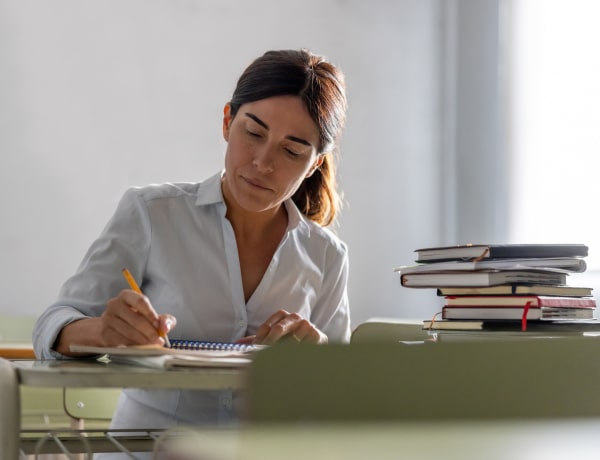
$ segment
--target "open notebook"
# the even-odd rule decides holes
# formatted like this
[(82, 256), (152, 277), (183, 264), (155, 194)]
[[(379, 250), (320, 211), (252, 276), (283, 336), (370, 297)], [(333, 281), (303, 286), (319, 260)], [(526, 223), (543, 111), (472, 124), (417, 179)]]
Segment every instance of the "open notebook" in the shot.
[(203, 342), (171, 340), (171, 348), (154, 345), (103, 347), (80, 345), (73, 344), (69, 347), (72, 352), (87, 353), (102, 355), (107, 355), (112, 362), (126, 363), (148, 367), (169, 369), (179, 367), (241, 367), (249, 364), (253, 353), (264, 348), (262, 345), (248, 345), (214, 342)]

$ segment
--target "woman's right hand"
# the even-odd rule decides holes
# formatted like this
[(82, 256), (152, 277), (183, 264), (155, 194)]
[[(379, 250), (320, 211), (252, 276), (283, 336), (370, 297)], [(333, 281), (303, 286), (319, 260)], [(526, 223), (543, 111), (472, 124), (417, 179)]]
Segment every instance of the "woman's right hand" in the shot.
[(164, 345), (165, 342), (163, 338), (176, 324), (176, 317), (166, 314), (158, 315), (147, 297), (132, 290), (122, 290), (116, 297), (110, 299), (107, 303), (106, 309), (100, 317), (82, 319), (69, 324), (63, 328), (55, 343), (55, 350), (66, 355), (75, 355), (68, 350), (71, 344), (99, 346), (145, 345), (149, 344)]
[(169, 332), (176, 324), (176, 318), (171, 315), (158, 315), (147, 297), (132, 290), (127, 289), (120, 292), (118, 296), (109, 300), (105, 312), (100, 316), (101, 321), (100, 336), (104, 346), (132, 345), (155, 344), (164, 345), (163, 336)]

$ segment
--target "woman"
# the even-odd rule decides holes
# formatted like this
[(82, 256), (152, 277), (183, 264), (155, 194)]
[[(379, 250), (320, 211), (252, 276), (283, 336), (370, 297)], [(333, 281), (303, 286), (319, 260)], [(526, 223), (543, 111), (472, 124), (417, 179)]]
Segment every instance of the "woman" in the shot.
[[(164, 343), (163, 334), (179, 339), (272, 344), (285, 337), (301, 342), (321, 343), (349, 341), (350, 329), (346, 289), (348, 266), (346, 245), (324, 227), (335, 219), (337, 199), (332, 153), (344, 123), (346, 106), (344, 75), (328, 61), (305, 50), (269, 51), (251, 63), (240, 77), (230, 103), (225, 104), (222, 130), (226, 143), (225, 170), (200, 183), (164, 184), (128, 189), (100, 237), (93, 243), (76, 273), (63, 285), (57, 301), (38, 318), (33, 336), (37, 357), (49, 359), (76, 355), (69, 350), (71, 344), (108, 346)], [(113, 420), (113, 428), (147, 426), (163, 428), (179, 423), (227, 423), (235, 420), (237, 398), (229, 392), (165, 391), (124, 390)], [(144, 296), (128, 288), (120, 271), (126, 266), (139, 282)]]

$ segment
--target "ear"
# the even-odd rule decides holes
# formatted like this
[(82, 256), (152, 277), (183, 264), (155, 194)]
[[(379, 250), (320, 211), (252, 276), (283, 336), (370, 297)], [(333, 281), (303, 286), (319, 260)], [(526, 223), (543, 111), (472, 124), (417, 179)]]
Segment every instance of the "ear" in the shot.
[(305, 177), (306, 178), (310, 177), (322, 164), (324, 160), (325, 156), (325, 154), (318, 154), (318, 155), (315, 161), (309, 170)]
[(231, 107), (230, 103), (226, 103), (224, 107), (223, 112), (224, 113), (223, 118), (223, 123), (222, 128), (224, 140), (228, 142), (230, 127), (232, 120), (231, 111)]

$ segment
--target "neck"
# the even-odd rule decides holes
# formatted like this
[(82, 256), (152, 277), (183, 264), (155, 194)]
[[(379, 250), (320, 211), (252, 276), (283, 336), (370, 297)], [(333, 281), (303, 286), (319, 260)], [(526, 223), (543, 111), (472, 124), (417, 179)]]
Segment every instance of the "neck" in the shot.
[(280, 205), (278, 209), (271, 212), (262, 212), (258, 213), (232, 208), (228, 205), (226, 216), (231, 223), (237, 237), (249, 240), (266, 237), (264, 235), (272, 235), (273, 233), (282, 234), (287, 227), (287, 212), (284, 205)]
[(280, 204), (277, 208), (275, 208), (260, 212), (254, 212), (244, 209), (237, 204), (237, 202), (226, 194), (224, 189), (223, 194), (227, 208), (226, 217), (230, 222), (238, 239), (242, 239), (249, 242), (262, 240), (266, 237), (280, 239), (287, 228), (288, 220), (287, 211), (284, 204)]

